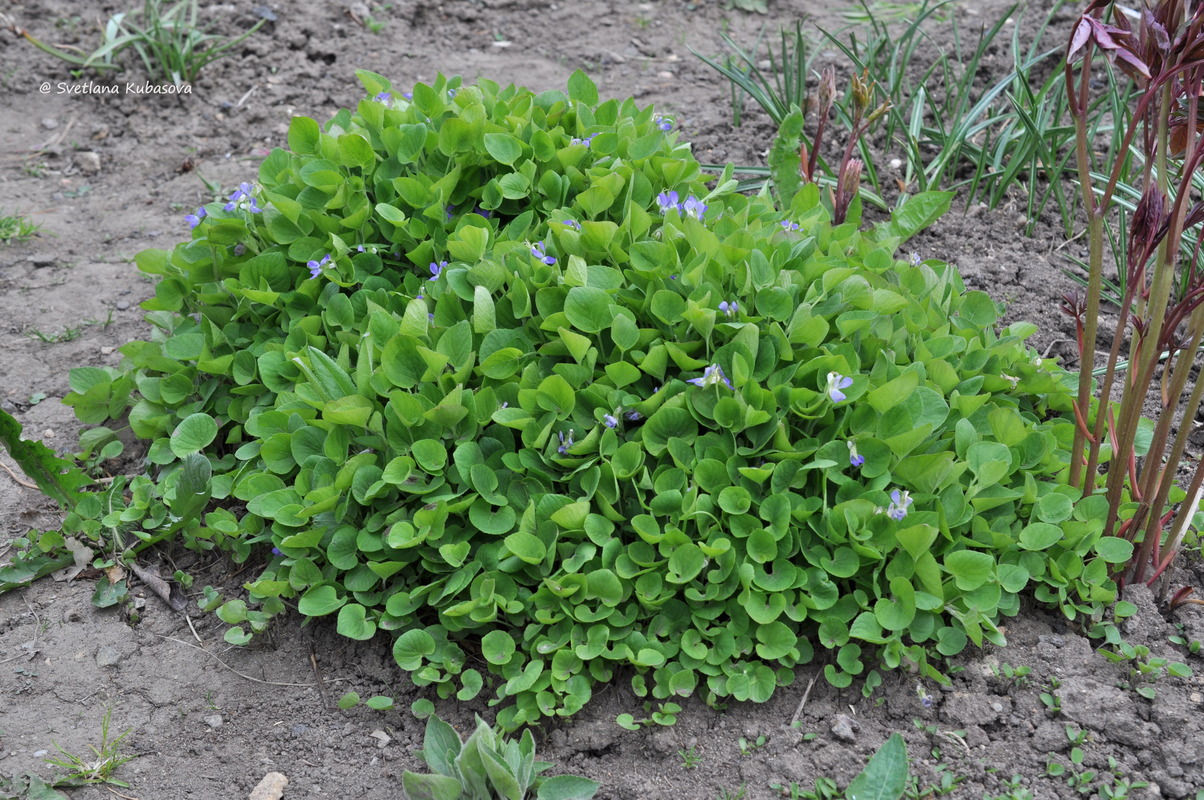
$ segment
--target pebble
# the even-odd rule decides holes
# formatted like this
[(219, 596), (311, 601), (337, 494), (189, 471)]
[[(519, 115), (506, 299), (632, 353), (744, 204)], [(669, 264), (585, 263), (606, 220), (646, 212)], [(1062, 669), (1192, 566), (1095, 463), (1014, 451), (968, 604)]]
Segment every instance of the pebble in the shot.
[(42, 127), (47, 130), (54, 130), (58, 128), (59, 124), (58, 120), (52, 117), (44, 117), (41, 121)]
[(55, 265), (55, 259), (53, 255), (42, 253), (37, 254), (33, 254), (27, 257), (27, 261), (32, 264), (34, 268), (43, 268)]
[(378, 740), (377, 746), (380, 748), (384, 748), (391, 742), (392, 738), (388, 734), (381, 730), (376, 730), (368, 735)]
[(115, 307), (118, 310), (126, 310), (130, 307), (130, 303), (124, 300), (120, 300), (116, 302)]
[(212, 729), (216, 729), (221, 727), (223, 723), (223, 716), (216, 714), (212, 715), (208, 715), (202, 718), (205, 723)]
[(846, 715), (842, 714), (838, 714), (833, 721), (830, 728), (833, 735), (838, 739), (850, 743), (856, 741), (855, 731), (859, 725)]
[(897, 170), (901, 168), (903, 163), (901, 159), (897, 158), (892, 158), (889, 162), (889, 167), (894, 170)]
[(101, 167), (99, 155), (91, 151), (82, 151), (75, 154), (75, 162), (82, 172), (92, 174), (98, 173)]
[(112, 647), (108, 645), (103, 645), (98, 648), (95, 660), (98, 667), (104, 668), (116, 666), (121, 660), (120, 654)]
[(1048, 644), (1059, 649), (1065, 645), (1065, 638), (1059, 635), (1040, 635), (1038, 638), (1039, 643)]
[(1204, 695), (1199, 692), (1193, 692), (1189, 695), (1189, 699), (1194, 703), (1199, 703), (1204, 702)]
[(287, 777), (280, 772), (268, 772), (250, 794), (248, 800), (280, 800), (288, 783)]
[(32, 753), (33, 758), (42, 758), (48, 754), (48, 750), (43, 749)]

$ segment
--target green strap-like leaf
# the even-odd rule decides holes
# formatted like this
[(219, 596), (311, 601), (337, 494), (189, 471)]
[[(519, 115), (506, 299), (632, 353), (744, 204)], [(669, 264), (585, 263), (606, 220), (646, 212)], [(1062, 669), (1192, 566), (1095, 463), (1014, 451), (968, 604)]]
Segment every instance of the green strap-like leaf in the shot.
[(864, 771), (851, 782), (846, 791), (846, 800), (899, 800), (904, 794), (908, 777), (908, 763), (905, 743), (900, 734), (894, 733), (871, 758)]
[(55, 500), (66, 510), (72, 510), (79, 500), (81, 488), (94, 483), (84, 472), (69, 462), (60, 458), (49, 448), (39, 441), (21, 439), (22, 425), (5, 411), (0, 411), (0, 440), (24, 473), (32, 479), (43, 493)]

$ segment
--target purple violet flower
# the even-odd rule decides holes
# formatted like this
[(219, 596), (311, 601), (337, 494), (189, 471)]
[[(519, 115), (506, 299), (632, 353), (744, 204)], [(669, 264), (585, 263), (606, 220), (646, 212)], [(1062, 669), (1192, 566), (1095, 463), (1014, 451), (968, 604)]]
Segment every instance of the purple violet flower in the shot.
[(889, 517), (899, 522), (906, 517), (908, 513), (908, 508), (913, 502), (909, 495), (909, 492), (905, 490), (901, 492), (897, 489), (892, 491), (890, 495), (891, 503), (886, 512)]
[(784, 220), (779, 223), (785, 231), (795, 231), (799, 230), (799, 225), (796, 223), (788, 220)]
[(320, 261), (312, 260), (307, 262), (307, 265), (311, 273), (311, 279), (317, 278), (321, 272), (323, 267), (330, 262), (330, 255), (326, 254)]
[(735, 301), (730, 302), (725, 301), (721, 301), (718, 306), (720, 311), (724, 313), (729, 319), (733, 318), (738, 312), (738, 303)]
[(357, 252), (361, 253), (365, 252), (365, 247), (361, 244), (357, 246)]
[(204, 207), (200, 207), (195, 214), (186, 215), (184, 218), (189, 225), (190, 229), (194, 229), (200, 224), (201, 220), (207, 216), (207, 213)]
[(557, 449), (561, 455), (566, 455), (569, 448), (571, 448), (574, 444), (573, 436), (575, 431), (571, 428), (566, 439), (564, 432), (558, 433), (559, 441), (560, 443)]
[(374, 101), (380, 103), (384, 104), (388, 104), (391, 98), (391, 93), (387, 91), (383, 91), (374, 96)]
[(569, 219), (562, 221), (562, 224), (571, 228), (574, 230), (579, 231), (581, 230), (581, 224), (577, 221), (572, 219)]
[(552, 265), (556, 263), (556, 259), (553, 257), (546, 254), (544, 242), (542, 240), (531, 246), (531, 254), (548, 265)]
[(852, 440), (846, 442), (849, 452), (849, 457), (850, 465), (854, 467), (861, 467), (865, 462), (865, 458), (858, 453), (856, 445)]
[(578, 144), (583, 145), (588, 148), (591, 144), (593, 138), (599, 134), (594, 133), (583, 138), (572, 137), (569, 144)]
[(447, 220), (451, 220), (453, 218), (455, 210), (455, 204), (448, 204), (445, 208), (445, 215)]
[(829, 372), (827, 379), (827, 385), (826, 390), (831, 400), (836, 403), (846, 400), (846, 396), (842, 390), (851, 386), (853, 382), (852, 378), (847, 377), (835, 372)]
[(255, 200), (251, 195), (253, 188), (249, 183), (244, 182), (229, 196), (227, 204), (222, 208), (226, 211), (233, 211), (240, 208), (248, 209), (254, 213), (258, 213), (262, 210), (257, 207)]
[(413, 98), (413, 93), (411, 92), (403, 92), (402, 95), (406, 100), (412, 100)]
[(271, 551), (273, 555), (278, 555), (276, 556), (282, 555), (282, 551), (278, 548), (276, 547), (272, 547)]
[(679, 194), (675, 191), (661, 192), (656, 198), (661, 212), (666, 213), (671, 209), (676, 209), (680, 212), (683, 208), (679, 202)]
[(725, 385), (730, 389), (734, 389), (732, 383), (725, 375), (720, 365), (713, 364), (704, 370), (703, 376), (686, 381), (699, 387), (717, 386), (721, 383)]
[(663, 132), (667, 132), (672, 129), (674, 122), (671, 118), (662, 117), (662, 116), (658, 114), (654, 118), (655, 123), (657, 128)]
[(603, 418), (604, 423), (606, 427), (612, 429), (616, 428), (619, 422), (617, 417), (611, 414), (605, 414)]
[(920, 256), (917, 252), (913, 252), (910, 258), (910, 262), (913, 267), (918, 267), (922, 264), (922, 260)]
[(427, 280), (431, 281), (435, 281), (440, 277), (441, 273), (448, 265), (448, 261), (441, 261), (439, 262), (431, 262), (429, 266), (431, 277)]
[(625, 416), (627, 420), (634, 422), (638, 421), (643, 418), (639, 411), (633, 411), (628, 412)]
[(700, 220), (702, 219), (708, 207), (691, 194), (684, 203), (682, 208), (686, 214)]
[(474, 213), (486, 219), (492, 218), (492, 211), (483, 208), (479, 206), (475, 206), (473, 214)]

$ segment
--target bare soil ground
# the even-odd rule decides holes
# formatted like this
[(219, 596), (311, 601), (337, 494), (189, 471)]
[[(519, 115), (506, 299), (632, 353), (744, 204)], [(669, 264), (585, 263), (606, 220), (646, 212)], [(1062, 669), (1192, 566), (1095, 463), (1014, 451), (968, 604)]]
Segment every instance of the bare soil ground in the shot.
[[(726, 84), (686, 49), (720, 53), (719, 31), (751, 44), (762, 24), (788, 25), (805, 12), (833, 31), (846, 24), (841, 1), (769, 0), (769, 18), (730, 9), (712, 0), (569, 2), (545, 0), (415, 0), (379, 6), (300, 0), (255, 8), (253, 3), (203, 4), (202, 17), (231, 34), (269, 10), (276, 20), (206, 70), (189, 95), (95, 94), (62, 63), (7, 34), (0, 44), (0, 210), (30, 215), (43, 229), (36, 239), (0, 248), (0, 403), (34, 435), (65, 452), (73, 452), (81, 426), (61, 403), (72, 366), (118, 364), (117, 346), (149, 334), (137, 304), (152, 295), (152, 284), (133, 267), (132, 255), (147, 247), (169, 248), (187, 233), (183, 216), (211, 197), (200, 176), (229, 188), (254, 177), (261, 157), (284, 143), (289, 117), (297, 113), (323, 120), (362, 96), (353, 70), (369, 68), (403, 85), (451, 72), (542, 89), (562, 88), (573, 69), (585, 67), (605, 96), (633, 96), (674, 117), (702, 160), (761, 164), (773, 130), (761, 115), (733, 130)], [(1152, 701), (1135, 693), (1128, 664), (1111, 665), (1056, 612), (1029, 606), (1007, 628), (1008, 648), (969, 652), (954, 661), (954, 682), (925, 706), (913, 675), (893, 674), (869, 697), (816, 682), (793, 730), (788, 725), (818, 667), (802, 667), (794, 684), (763, 705), (731, 703), (721, 712), (690, 699), (675, 726), (628, 732), (613, 722), (618, 713), (642, 714), (642, 706), (622, 679), (602, 692), (576, 717), (540, 730), (538, 754), (564, 771), (598, 779), (601, 798), (712, 798), (744, 789), (749, 799), (781, 796), (770, 784), (810, 786), (821, 775), (845, 784), (892, 731), (907, 740), (919, 797), (995, 798), (1015, 774), (1037, 799), (1100, 796), (1111, 775), (1149, 784), (1129, 797), (1194, 798), (1204, 785), (1204, 680), (1163, 678)], [(198, 611), (177, 614), (144, 589), (140, 624), (90, 605), (93, 583), (85, 577), (66, 584), (49, 580), (0, 597), (0, 777), (32, 771), (49, 776), (44, 758), (97, 744), (103, 710), (111, 707), (114, 733), (132, 729), (123, 751), (139, 756), (116, 772), (130, 786), (117, 797), (168, 798), (244, 797), (268, 770), (288, 775), (287, 797), (396, 798), (403, 769), (417, 769), (422, 726), (407, 710), (419, 692), (395, 669), (386, 643), (350, 643), (327, 626), (281, 624), (270, 639), (245, 649), (225, 646), (220, 622)], [(989, 210), (959, 206), (909, 247), (958, 264), (969, 284), (1008, 304), (1008, 317), (1040, 324), (1037, 350), (1066, 358), (1072, 334), (1056, 310), (1059, 296), (1074, 286), (1064, 275), (1066, 242), (1052, 221), (1039, 220), (1034, 238), (1023, 237), (1023, 205)], [(0, 11), (50, 41), (93, 46), (97, 22), (126, 7), (102, 0), (0, 0)], [(1204, 660), (1167, 639), (1204, 640), (1204, 612), (1196, 605), (1166, 618), (1144, 590), (1127, 593), (1141, 611), (1125, 628), (1128, 640), (1204, 673)], [(0, 471), (0, 561), (8, 543), (33, 527), (56, 527), (54, 505)], [(250, 577), (219, 558), (176, 552), (162, 556), (195, 575), (195, 586), (236, 587)], [(952, 18), (966, 30), (998, 18), (1010, 5), (1000, 0), (954, 0), (945, 23), (934, 26), (932, 47), (948, 43)], [(395, 711), (337, 710), (334, 701), (347, 690), (395, 696)], [(465, 704), (436, 702), (440, 714), (466, 731), (475, 714), (493, 717), (483, 700)], [(1011, 66), (1002, 47), (983, 64), (996, 77)], [(1069, 729), (1084, 732), (1081, 765), (1072, 764)], [(76, 800), (114, 797), (105, 787), (70, 790)], [(141, 66), (132, 63), (117, 83), (145, 81)], [(1005, 665), (1032, 669), (1024, 680), (1007, 680)], [(737, 742), (763, 736), (766, 743), (745, 755)], [(368, 14), (384, 26), (375, 34), (355, 20)], [(686, 770), (681, 752), (693, 749), (700, 763)], [(1060, 698), (1060, 714), (1039, 698), (1042, 692)], [(1201, 569), (1178, 580), (1201, 586)], [(1066, 31), (1076, 12), (1067, 9), (1058, 22)], [(881, 142), (883, 164), (897, 153)]]

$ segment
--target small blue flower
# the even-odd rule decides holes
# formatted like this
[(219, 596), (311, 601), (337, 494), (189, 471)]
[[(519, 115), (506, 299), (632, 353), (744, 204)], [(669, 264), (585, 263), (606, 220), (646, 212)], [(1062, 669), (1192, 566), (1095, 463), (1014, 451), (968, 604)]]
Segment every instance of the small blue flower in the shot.
[(186, 215), (184, 218), (189, 225), (190, 229), (193, 229), (199, 225), (202, 219), (206, 217), (207, 213), (204, 207), (200, 207), (195, 214)]
[(720, 311), (724, 313), (729, 319), (734, 317), (738, 312), (738, 303), (735, 301), (730, 302), (725, 301), (721, 301), (718, 306)]
[(237, 209), (249, 210), (254, 213), (258, 213), (262, 210), (256, 204), (255, 198), (252, 197), (253, 188), (248, 182), (244, 182), (229, 196), (227, 204), (222, 208), (226, 211), (233, 211)]
[(598, 135), (597, 133), (581, 138), (572, 137), (569, 144), (579, 145), (583, 145), (588, 148), (591, 144), (593, 138)]
[(391, 93), (387, 91), (383, 91), (374, 96), (374, 101), (380, 103), (384, 104), (388, 104), (391, 98)]
[(858, 453), (856, 445), (851, 439), (846, 443), (849, 450), (849, 458), (851, 466), (856, 467), (861, 467), (865, 462), (865, 458)]
[(924, 688), (921, 684), (917, 683), (916, 689), (921, 705), (925, 708), (931, 708), (934, 703), (934, 699)]
[(402, 95), (406, 100), (412, 100), (413, 98), (413, 93), (411, 92), (403, 92)]
[(836, 403), (846, 400), (846, 396), (841, 390), (845, 389), (852, 385), (853, 381), (852, 379), (835, 372), (829, 372), (827, 379), (827, 385), (826, 390), (831, 400)]
[(273, 555), (278, 555), (276, 556), (282, 555), (282, 551), (280, 549), (276, 547), (272, 547), (271, 551)]
[(450, 89), (448, 90), (447, 91), (447, 95), (449, 99), (453, 99), (456, 95), (456, 89)]
[(453, 218), (455, 210), (455, 204), (448, 204), (445, 208), (445, 215), (447, 220), (451, 220)]
[(435, 316), (432, 312), (428, 312), (428, 321), (433, 322), (434, 322)]
[(662, 117), (662, 116), (658, 114), (654, 118), (655, 123), (657, 128), (663, 132), (667, 132), (672, 129), (674, 122), (671, 118)]
[(634, 422), (638, 421), (643, 418), (639, 411), (633, 411), (628, 412), (625, 416), (627, 420)]
[(679, 194), (675, 191), (671, 191), (666, 193), (662, 192), (656, 197), (661, 212), (666, 213), (671, 209), (677, 209), (679, 212), (683, 209), (679, 202)]
[(321, 272), (323, 267), (330, 262), (330, 255), (326, 254), (320, 261), (312, 260), (307, 262), (307, 265), (311, 273), (311, 279), (317, 278)]
[(683, 204), (683, 209), (686, 214), (695, 218), (701, 220), (708, 207), (691, 194)]
[(618, 418), (613, 415), (609, 414), (605, 414), (603, 418), (604, 423), (606, 427), (612, 429), (616, 428), (619, 423)]
[(562, 220), (562, 224), (571, 228), (577, 231), (581, 231), (581, 225), (578, 221), (571, 219), (567, 219), (563, 221)]
[(357, 252), (361, 253), (365, 252), (365, 247), (361, 244), (357, 246)]
[(483, 208), (479, 206), (474, 208), (474, 213), (486, 219), (492, 218), (492, 211)]
[(574, 437), (574, 430), (570, 429), (567, 438), (563, 432), (558, 433), (559, 441), (560, 443), (557, 449), (561, 455), (566, 455), (569, 448), (571, 448), (574, 444), (573, 435)]
[(546, 254), (544, 242), (542, 240), (531, 246), (531, 254), (543, 262), (548, 265), (552, 265), (556, 263), (556, 259), (553, 257)]
[(721, 383), (730, 389), (734, 389), (732, 383), (725, 375), (720, 365), (714, 364), (706, 368), (702, 377), (688, 380), (687, 382), (701, 387), (717, 386)]
[(909, 495), (909, 492), (905, 490), (901, 492), (897, 489), (892, 491), (890, 495), (891, 502), (890, 506), (886, 509), (886, 514), (891, 518), (897, 521), (904, 519), (908, 513), (908, 508), (913, 502)]
[(795, 231), (799, 230), (799, 225), (796, 223), (788, 220), (784, 220), (779, 223), (785, 231)]
[(441, 261), (439, 262), (431, 262), (429, 266), (431, 277), (427, 280), (431, 281), (435, 281), (440, 277), (441, 273), (448, 265), (448, 261)]

